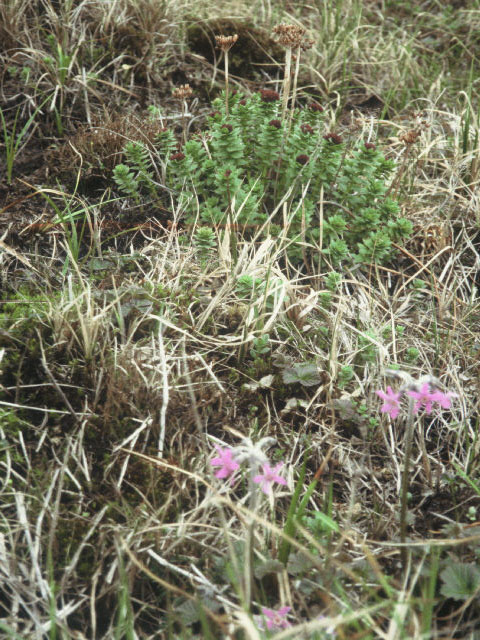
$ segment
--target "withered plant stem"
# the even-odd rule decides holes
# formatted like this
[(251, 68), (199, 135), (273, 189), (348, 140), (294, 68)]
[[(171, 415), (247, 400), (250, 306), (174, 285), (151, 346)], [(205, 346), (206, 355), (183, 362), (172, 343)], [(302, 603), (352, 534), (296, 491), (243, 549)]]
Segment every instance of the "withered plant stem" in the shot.
[(402, 162), (390, 186), (385, 195), (385, 197), (389, 197), (393, 193), (392, 197), (395, 198), (397, 197), (400, 186), (401, 181), (406, 171), (408, 166), (408, 162), (410, 155), (410, 150), (408, 146), (407, 146), (403, 155)]
[(229, 115), (229, 61), (228, 57), (229, 53), (227, 49), (224, 53), (225, 69), (225, 105), (226, 117), (230, 116)]
[(182, 120), (183, 140), (185, 144), (187, 141), (187, 134), (186, 113), (186, 103), (184, 99), (182, 102)]
[(187, 104), (186, 100), (191, 96), (193, 92), (189, 84), (184, 84), (174, 89), (172, 93), (173, 97), (181, 102), (181, 112), (183, 135), (183, 140), (185, 144), (187, 141), (187, 131), (186, 114)]
[(291, 124), (294, 116), (295, 104), (297, 88), (299, 69), (300, 63), (300, 55), (301, 49), (299, 46), (296, 51), (296, 55), (295, 66), (292, 91), (290, 110), (290, 120), (289, 127)]
[(289, 96), (291, 81), (291, 72), (292, 50), (289, 46), (286, 50), (285, 61), (284, 82), (283, 86), (282, 109), (282, 121), (284, 121), (286, 115)]
[(221, 35), (215, 36), (216, 44), (224, 53), (225, 77), (225, 105), (226, 115), (228, 118), (229, 112), (229, 106), (228, 102), (229, 94), (229, 66), (228, 53), (231, 47), (237, 42), (238, 38), (238, 34), (234, 34), (230, 36), (225, 36)]

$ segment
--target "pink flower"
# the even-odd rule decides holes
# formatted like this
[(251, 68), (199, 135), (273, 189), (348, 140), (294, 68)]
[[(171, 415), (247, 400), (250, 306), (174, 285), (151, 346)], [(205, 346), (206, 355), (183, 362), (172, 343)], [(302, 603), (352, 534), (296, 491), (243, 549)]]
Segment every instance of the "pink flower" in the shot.
[(451, 398), (457, 397), (457, 394), (450, 392), (444, 393), (437, 390), (431, 395), (434, 401), (439, 403), (442, 408), (447, 409), (451, 408)]
[(210, 461), (210, 465), (220, 467), (220, 469), (214, 474), (216, 478), (224, 479), (232, 475), (230, 484), (233, 484), (233, 473), (240, 467), (233, 457), (233, 450), (229, 448), (222, 449), (219, 445), (215, 445), (219, 455)]
[(400, 404), (401, 392), (395, 393), (390, 386), (388, 386), (386, 392), (379, 390), (376, 391), (377, 395), (385, 402), (381, 408), (381, 413), (388, 413), (393, 420), (399, 415), (400, 409)]
[(253, 482), (260, 484), (263, 492), (268, 496), (271, 492), (271, 487), (274, 482), (283, 485), (287, 485), (286, 480), (278, 474), (278, 472), (284, 464), (280, 461), (276, 466), (272, 468), (268, 463), (262, 465), (263, 470), (263, 474), (256, 475), (253, 479)]
[(263, 615), (266, 619), (266, 625), (268, 630), (272, 630), (285, 629), (291, 625), (286, 618), (288, 612), (292, 609), (288, 605), (275, 610), (262, 607), (261, 611)]
[[(425, 406), (425, 414), (431, 414), (433, 402), (437, 401), (441, 402), (437, 398), (437, 394), (442, 392), (437, 392), (431, 393), (429, 385), (427, 381), (420, 387), (419, 391), (407, 391), (408, 395), (416, 400), (414, 408), (414, 413), (418, 413), (422, 406)], [(444, 394), (440, 394), (442, 395), (442, 402), (446, 402), (449, 398), (443, 398)]]

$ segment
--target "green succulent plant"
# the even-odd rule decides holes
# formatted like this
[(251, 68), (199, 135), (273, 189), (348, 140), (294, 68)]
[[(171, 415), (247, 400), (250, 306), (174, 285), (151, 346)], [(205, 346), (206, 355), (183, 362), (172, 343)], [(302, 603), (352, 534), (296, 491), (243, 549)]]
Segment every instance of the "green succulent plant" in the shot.
[[(124, 149), (125, 163), (117, 166), (114, 172), (115, 183), (124, 194), (137, 200), (141, 197), (162, 199), (162, 189), (166, 187), (183, 211), (187, 224), (200, 219), (201, 225), (215, 227), (229, 225), (251, 236), (261, 231), (276, 236), (285, 224), (289, 241), (287, 251), (290, 261), (302, 262), (307, 254), (315, 260), (323, 255), (335, 268), (360, 263), (383, 263), (392, 256), (393, 244), (411, 235), (412, 223), (401, 217), (399, 204), (388, 196), (388, 179), (395, 167), (375, 145), (362, 141), (346, 142), (336, 133), (326, 131), (323, 110), (316, 102), (294, 110), (282, 119), (279, 95), (272, 90), (263, 90), (247, 98), (238, 93), (231, 96), (228, 117), (223, 96), (216, 99), (202, 131), (193, 135), (181, 147), (171, 129), (163, 129), (156, 137), (156, 153), (152, 154), (142, 143), (128, 143)], [(286, 202), (288, 221), (284, 220), (285, 208), (275, 213), (278, 202)], [(321, 218), (318, 206), (321, 193), (323, 201)], [(163, 177), (162, 184), (154, 179), (159, 174)]]

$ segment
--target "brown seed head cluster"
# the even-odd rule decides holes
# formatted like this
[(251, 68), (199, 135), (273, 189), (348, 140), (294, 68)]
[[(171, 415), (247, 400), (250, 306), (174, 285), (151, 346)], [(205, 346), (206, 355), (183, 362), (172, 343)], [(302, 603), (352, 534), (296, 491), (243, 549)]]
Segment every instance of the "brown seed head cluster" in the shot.
[(315, 41), (305, 38), (306, 29), (298, 25), (288, 24), (283, 23), (273, 27), (273, 32), (277, 37), (279, 43), (288, 48), (296, 49), (301, 48), (302, 50), (306, 50), (312, 47)]
[(414, 129), (407, 131), (406, 133), (399, 136), (399, 140), (403, 142), (408, 146), (409, 146), (415, 143), (420, 135), (420, 130)]
[(190, 98), (193, 93), (193, 91), (189, 84), (183, 84), (185, 85), (180, 85), (180, 86), (173, 89), (172, 94), (173, 98), (180, 100), (184, 100)]
[(365, 148), (368, 150), (374, 150), (376, 149), (376, 145), (374, 143), (366, 142), (365, 143)]
[(178, 152), (171, 155), (170, 158), (171, 161), (180, 161), (184, 159), (185, 159), (185, 155), (181, 152)]
[(232, 125), (225, 123), (221, 125), (222, 130), (223, 129), (225, 129), (229, 132), (232, 132), (233, 128)]
[(277, 101), (281, 98), (280, 97), (279, 93), (273, 90), (267, 89), (260, 89), (261, 99), (264, 102), (269, 103)]
[(313, 128), (307, 123), (305, 123), (301, 125), (301, 131), (305, 134), (313, 134), (314, 132)]
[(277, 128), (275, 129), (280, 129), (281, 127), (281, 121), (277, 119), (273, 119), (267, 124), (270, 124), (268, 125)]
[(314, 112), (323, 112), (324, 110), (322, 106), (318, 103), (317, 102), (313, 102), (308, 105), (308, 109)]
[(296, 157), (296, 162), (302, 165), (306, 165), (307, 164), (309, 160), (309, 156), (305, 154), (302, 154)]
[(235, 35), (229, 36), (219, 35), (215, 36), (216, 44), (217, 48), (219, 48), (225, 52), (229, 51), (238, 40), (238, 34), (233, 34)]
[(329, 133), (325, 135), (324, 134), (324, 139), (332, 143), (333, 144), (337, 145), (342, 144), (343, 140), (340, 135), (339, 135), (335, 133)]

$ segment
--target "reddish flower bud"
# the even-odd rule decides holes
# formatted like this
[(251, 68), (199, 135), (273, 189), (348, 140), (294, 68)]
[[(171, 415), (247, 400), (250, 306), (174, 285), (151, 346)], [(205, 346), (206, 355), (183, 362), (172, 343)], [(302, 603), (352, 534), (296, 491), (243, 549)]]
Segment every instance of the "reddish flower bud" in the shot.
[(239, 102), (240, 105), (245, 106), (247, 103), (246, 99), (241, 99)]
[(185, 159), (185, 154), (181, 153), (183, 152), (178, 152), (171, 155), (170, 158), (171, 161), (180, 161), (184, 159)]
[(230, 133), (233, 129), (232, 125), (225, 123), (223, 124), (222, 124), (221, 128), (224, 129), (228, 130)]
[(318, 103), (317, 102), (313, 102), (309, 104), (308, 107), (311, 111), (318, 112), (323, 112), (324, 110), (322, 106)]
[(313, 134), (314, 130), (313, 129), (309, 124), (305, 123), (301, 125), (301, 131), (305, 134)]
[(210, 118), (214, 118), (218, 115), (221, 115), (220, 112), (221, 111), (215, 110), (210, 113), (209, 112), (209, 116)]
[(300, 154), (302, 155), (297, 156), (296, 160), (299, 164), (304, 165), (306, 165), (307, 164), (309, 160), (309, 156), (305, 154)]
[(368, 150), (374, 150), (376, 149), (376, 145), (374, 143), (366, 142), (365, 143), (365, 148)]
[(225, 177), (228, 178), (229, 178), (232, 172), (230, 169), (227, 169), (224, 174)]
[(275, 127), (276, 129), (280, 129), (281, 128), (281, 124), (280, 120), (276, 119), (274, 119), (269, 122), (269, 125)]
[(267, 89), (260, 89), (261, 99), (264, 103), (265, 102), (269, 103), (279, 101), (280, 97), (279, 93), (273, 90)]

